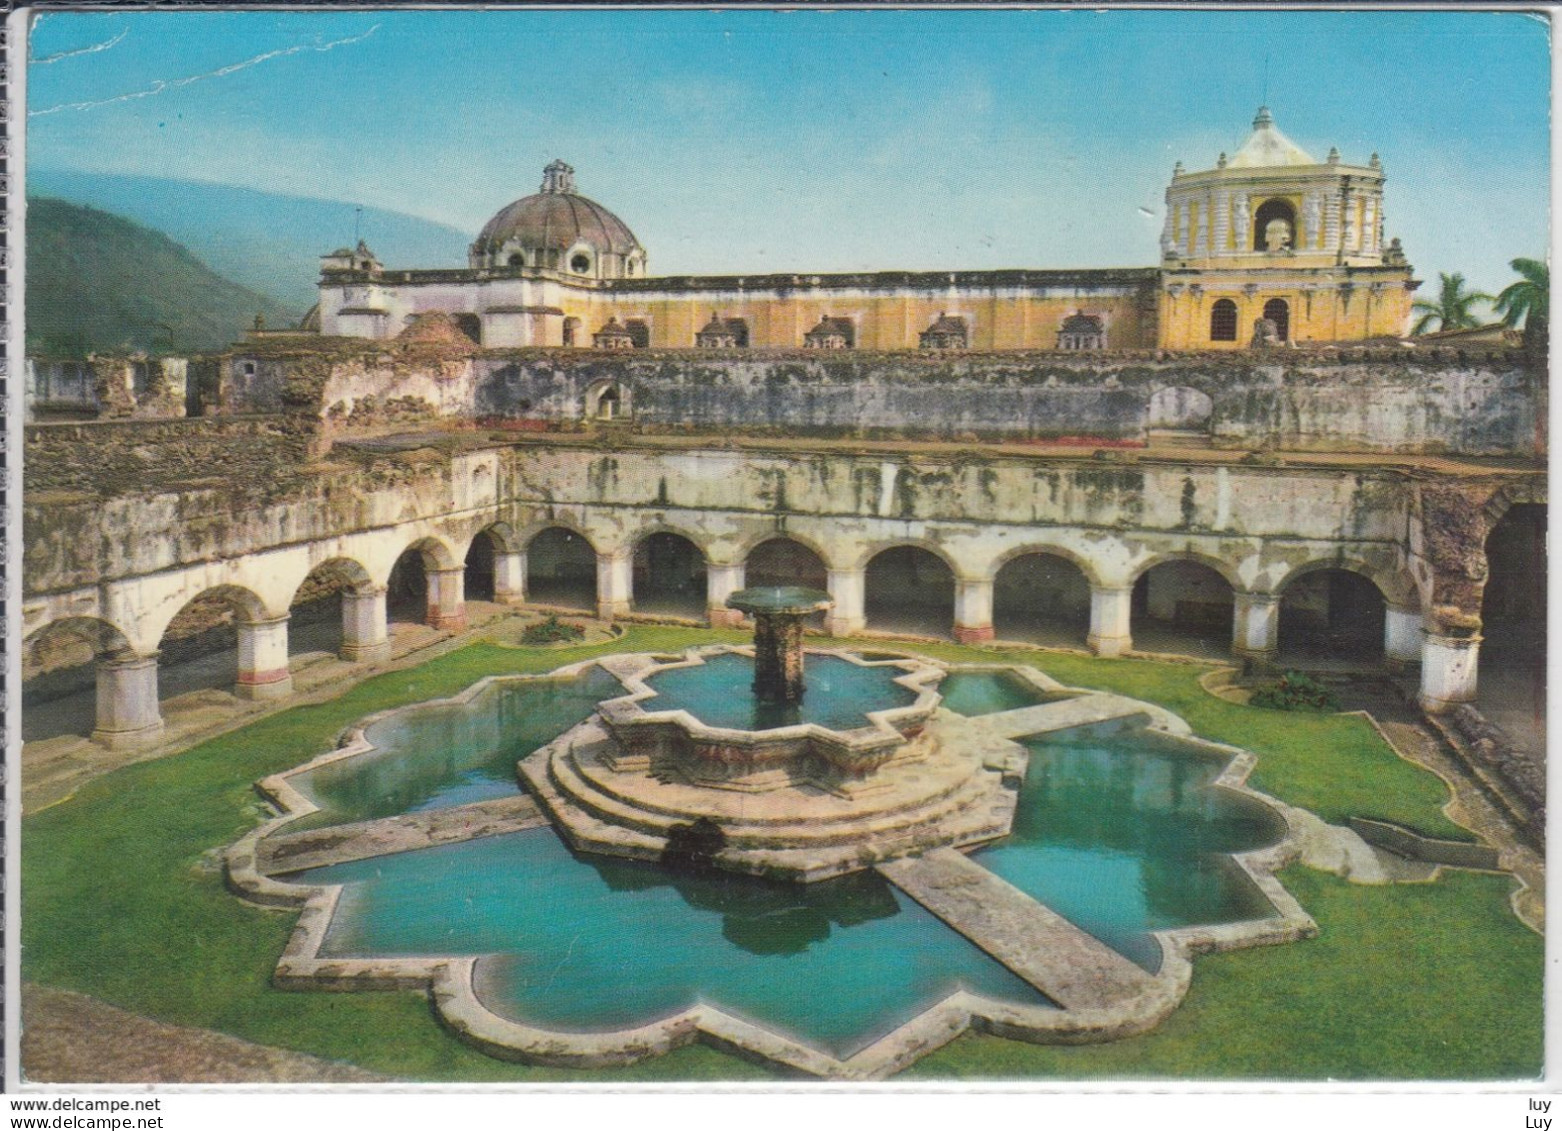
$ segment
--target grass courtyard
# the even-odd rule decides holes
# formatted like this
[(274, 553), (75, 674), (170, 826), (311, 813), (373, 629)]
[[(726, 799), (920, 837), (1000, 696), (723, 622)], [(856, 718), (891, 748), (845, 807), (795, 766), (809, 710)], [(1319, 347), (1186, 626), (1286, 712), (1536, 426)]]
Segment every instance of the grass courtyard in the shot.
[[(224, 889), (219, 853), (264, 817), (252, 783), (328, 750), (343, 727), (375, 710), (453, 694), (488, 674), (539, 672), (610, 651), (668, 651), (742, 634), (637, 625), (620, 640), (590, 647), (517, 649), (478, 642), (412, 669), (378, 675), (321, 704), (292, 708), (174, 756), (129, 766), (92, 781), (73, 798), (24, 819), (22, 830), (22, 973), (25, 980), (79, 991), (140, 1014), (356, 1065), (387, 1075), (425, 1081), (615, 1082), (771, 1078), (769, 1070), (700, 1045), (621, 1070), (563, 1071), (503, 1063), (460, 1044), (440, 1027), (422, 993), (286, 993), (271, 988), (269, 978), (297, 914), (249, 907)], [(1450, 872), (1434, 883), (1367, 887), (1293, 864), (1279, 876), (1321, 927), (1317, 940), (1197, 958), (1189, 996), (1165, 1023), (1145, 1036), (1094, 1046), (1035, 1046), (971, 1032), (916, 1064), (901, 1079), (1271, 1078), (1286, 1079), (1512, 1079), (1539, 1075), (1542, 1055), (1542, 940), (1512, 915), (1506, 876)], [(1436, 777), (1399, 759), (1362, 718), (1275, 713), (1218, 700), (1199, 687), (1200, 666), (919, 644), (913, 650), (949, 660), (1031, 662), (1064, 683), (1106, 689), (1166, 706), (1205, 737), (1250, 749), (1260, 757), (1251, 785), (1339, 824), (1352, 814), (1395, 821), (1432, 836), (1469, 838), (1441, 812), (1448, 790)]]

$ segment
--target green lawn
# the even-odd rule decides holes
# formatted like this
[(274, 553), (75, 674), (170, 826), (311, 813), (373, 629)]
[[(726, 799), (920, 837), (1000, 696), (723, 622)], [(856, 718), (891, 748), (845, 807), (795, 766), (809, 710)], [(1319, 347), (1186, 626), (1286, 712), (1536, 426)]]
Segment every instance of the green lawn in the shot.
[[(506, 1064), (471, 1051), (441, 1030), (422, 994), (278, 992), (268, 981), (297, 913), (255, 910), (223, 888), (216, 855), (261, 818), (252, 783), (328, 750), (341, 729), (371, 711), (454, 693), (487, 674), (542, 671), (607, 651), (674, 650), (738, 633), (638, 626), (610, 644), (563, 650), (472, 645), (413, 669), (380, 675), (323, 704), (293, 708), (175, 756), (124, 768), (90, 783), (74, 798), (25, 819), (22, 838), (23, 978), (80, 991), (143, 1014), (422, 1080), (622, 1081), (664, 1079), (764, 1079), (767, 1070), (699, 1046), (619, 1071), (571, 1072)], [(1113, 1044), (1072, 1048), (1033, 1046), (971, 1033), (915, 1066), (915, 1077), (1086, 1077), (1107, 1076), (1413, 1078), (1500, 1078), (1536, 1075), (1541, 1064), (1541, 940), (1511, 916), (1506, 877), (1453, 874), (1436, 884), (1367, 889), (1297, 867), (1282, 877), (1323, 929), (1316, 941), (1198, 959), (1188, 1001), (1154, 1033)], [(1400, 761), (1361, 719), (1289, 715), (1225, 703), (1201, 691), (1195, 666), (1015, 652), (1065, 683), (1109, 689), (1166, 705), (1206, 737), (1248, 747), (1261, 756), (1253, 784), (1336, 822), (1356, 813), (1395, 820), (1435, 835), (1463, 834), (1440, 814), (1447, 791), (1437, 779)], [(919, 644), (916, 650), (955, 660), (992, 659), (993, 651)]]

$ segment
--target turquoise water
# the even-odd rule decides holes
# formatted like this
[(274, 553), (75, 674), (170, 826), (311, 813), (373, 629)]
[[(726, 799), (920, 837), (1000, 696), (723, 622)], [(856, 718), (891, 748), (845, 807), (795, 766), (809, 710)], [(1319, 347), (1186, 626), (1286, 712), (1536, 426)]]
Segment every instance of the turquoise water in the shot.
[(832, 656), (809, 655), (805, 661), (805, 696), (801, 706), (785, 707), (757, 703), (752, 692), (753, 660), (745, 655), (726, 653), (710, 657), (704, 664), (662, 672), (645, 681), (657, 694), (640, 705), (647, 711), (685, 709), (709, 726), (743, 730), (766, 730), (808, 721), (834, 729), (849, 729), (867, 725), (865, 712), (912, 704), (917, 695), (892, 681), (907, 673), (896, 667), (866, 667)]
[(590, 716), (600, 700), (625, 693), (621, 682), (595, 665), (576, 679), (510, 681), (493, 684), (468, 705), (423, 706), (400, 711), (368, 727), (365, 734), (376, 750), (292, 776), (292, 783), (325, 811), (294, 827), (370, 819), (469, 803), (517, 793), (515, 762)]
[(1017, 709), (1056, 700), (1067, 696), (1043, 691), (1027, 681), (1010, 673), (999, 671), (954, 671), (944, 678), (938, 689), (942, 697), (942, 706), (960, 715), (976, 716)]
[(1273, 844), (1285, 833), (1282, 819), (1262, 803), (1209, 786), (1225, 762), (1164, 748), (1143, 731), (1129, 730), (1107, 738), (1028, 739), (1031, 758), (1010, 837), (975, 854), (975, 860), (1147, 969), (1157, 969), (1161, 955), (1149, 931), (1184, 925), (1220, 923), (1275, 915), (1272, 905), (1228, 855)]
[(999, 1000), (1047, 1004), (1037, 992), (870, 871), (809, 886), (734, 876), (678, 876), (646, 863), (575, 855), (547, 828), (304, 872), (306, 882), (348, 884), (323, 950), (331, 956), (480, 954), (476, 984), (485, 1006), (511, 1019), (558, 1030), (599, 1031), (639, 1025), (681, 1010), (701, 999), (844, 1058), (962, 987)]

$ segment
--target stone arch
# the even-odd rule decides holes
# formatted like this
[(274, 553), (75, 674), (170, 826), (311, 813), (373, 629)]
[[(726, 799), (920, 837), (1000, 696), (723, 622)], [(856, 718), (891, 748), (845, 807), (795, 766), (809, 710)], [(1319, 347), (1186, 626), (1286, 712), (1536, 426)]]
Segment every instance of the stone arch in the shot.
[(744, 556), (745, 584), (751, 586), (782, 585), (798, 585), (825, 590), (828, 584), (828, 566), (822, 554), (806, 541), (785, 533), (774, 533), (750, 546)]
[[(437, 572), (446, 575), (459, 568), (458, 562), (448, 544), (436, 536), (424, 536), (409, 543), (395, 559), (387, 580), (387, 618), (390, 622), (406, 624), (426, 624), (441, 628), (447, 620), (453, 622), (459, 614), (455, 609), (441, 610), (441, 596), (430, 583), (430, 575)], [(461, 603), (448, 600), (444, 604), (457, 606)]]
[(353, 558), (335, 557), (314, 565), (295, 588), (289, 603), (288, 644), (289, 656), (319, 652), (340, 653), (346, 633), (343, 593), (359, 594), (372, 592), (375, 586), (367, 568)]
[[(1281, 222), (1285, 225), (1285, 243), (1281, 246), (1294, 247), (1297, 239), (1297, 219), (1294, 206), (1287, 200), (1278, 197), (1268, 199), (1259, 204), (1255, 210), (1252, 228), (1252, 251), (1272, 251), (1269, 240), (1270, 235), (1267, 230), (1272, 223)], [(1275, 236), (1279, 237), (1280, 232), (1278, 228)]]
[(904, 547), (922, 549), (933, 555), (949, 568), (953, 576), (959, 577), (963, 575), (957, 564), (951, 557), (946, 547), (941, 543), (929, 538), (906, 537), (890, 540), (868, 543), (861, 548), (852, 567), (865, 570), (872, 560), (888, 550)]
[(1277, 638), (1279, 663), (1287, 667), (1379, 664), (1383, 660), (1388, 598), (1369, 570), (1358, 563), (1319, 563), (1291, 572), (1279, 589)]
[(631, 601), (633, 610), (657, 615), (703, 620), (706, 615), (708, 584), (708, 557), (695, 538), (670, 526), (659, 524), (654, 528), (641, 532), (635, 539), (631, 560)]
[(1404, 573), (1388, 573), (1362, 559), (1339, 555), (1310, 560), (1286, 571), (1273, 585), (1270, 591), (1283, 599), (1285, 592), (1294, 582), (1321, 571), (1338, 570), (1359, 575), (1371, 583), (1386, 603), (1399, 606), (1419, 605), (1419, 595), (1414, 580)]
[(827, 571), (833, 568), (832, 546), (810, 533), (778, 528), (768, 524), (739, 541), (735, 560), (747, 561), (755, 549), (768, 542), (776, 540), (785, 540), (793, 542), (806, 549), (819, 559)]
[(1151, 429), (1208, 430), (1213, 416), (1213, 398), (1207, 393), (1191, 386), (1169, 386), (1156, 389), (1148, 400), (1146, 426)]
[(1062, 544), (1048, 542), (1028, 541), (1006, 550), (992, 559), (989, 564), (985, 579), (995, 581), (999, 573), (1015, 559), (1034, 554), (1055, 556), (1067, 562), (1079, 570), (1089, 585), (1096, 586), (1103, 584), (1101, 571), (1096, 562), (1077, 550)]
[(475, 532), (469, 541), (463, 561), (463, 592), (465, 598), (491, 601), (500, 600), (502, 586), (496, 580), (496, 558), (512, 555), (519, 552), (513, 529), (504, 521), (490, 523)]
[(1262, 310), (1262, 317), (1274, 323), (1276, 339), (1282, 342), (1290, 340), (1290, 304), (1285, 298), (1275, 297), (1266, 301)]
[(231, 690), (240, 682), (239, 623), (254, 623), (270, 619), (264, 601), (249, 588), (233, 584), (222, 584), (204, 589), (186, 601), (163, 627), (159, 637), (158, 692), (159, 701), (200, 690)]
[(1009, 555), (993, 575), (993, 626), (995, 635), (1001, 639), (1086, 648), (1090, 629), (1091, 577), (1073, 556), (1055, 553), (1051, 548), (1036, 548)]
[(628, 386), (615, 378), (603, 378), (590, 383), (584, 393), (584, 417), (593, 420), (607, 420), (626, 419), (632, 415), (632, 397)]
[(21, 650), (21, 693), (20, 732), (23, 743), (70, 735), (89, 736), (97, 726), (97, 662), (106, 659), (134, 654), (127, 634), (109, 620), (93, 616), (66, 616), (41, 625), (23, 639)]
[(1227, 656), (1231, 649), (1235, 616), (1235, 598), (1240, 586), (1227, 564), (1193, 552), (1158, 554), (1142, 566), (1135, 575), (1130, 601), (1130, 632), (1137, 649), (1195, 656)]
[(954, 624), (956, 571), (944, 555), (926, 546), (907, 541), (881, 547), (869, 557), (864, 566), (864, 610), (867, 629), (915, 635), (951, 636)]
[(525, 543), (526, 565), (526, 590), (528, 603), (577, 611), (596, 612), (597, 594), (597, 553), (590, 539), (572, 524), (556, 520), (532, 532)]

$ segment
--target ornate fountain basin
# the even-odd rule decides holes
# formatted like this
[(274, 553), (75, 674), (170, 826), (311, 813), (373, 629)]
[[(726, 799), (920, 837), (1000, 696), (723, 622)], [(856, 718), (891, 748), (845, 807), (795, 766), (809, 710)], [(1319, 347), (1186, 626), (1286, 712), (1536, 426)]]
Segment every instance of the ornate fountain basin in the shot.
[(729, 789), (758, 791), (807, 784), (848, 796), (870, 787), (872, 774), (900, 757), (916, 756), (912, 745), (941, 701), (935, 686), (944, 671), (916, 660), (866, 661), (851, 651), (809, 650), (811, 656), (828, 657), (863, 668), (899, 669), (904, 673), (891, 681), (914, 695), (912, 703), (863, 712), (863, 725), (841, 730), (810, 721), (753, 730), (710, 725), (684, 708), (658, 709), (658, 701), (666, 702), (652, 684), (663, 673), (697, 667), (726, 654), (753, 658), (753, 648), (718, 646), (693, 651), (679, 660), (620, 675), (629, 693), (601, 704), (598, 712), (616, 747), (604, 760), (616, 770), (650, 769), (679, 776), (691, 783)]

